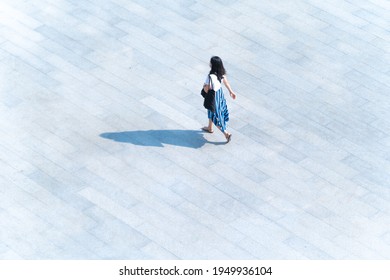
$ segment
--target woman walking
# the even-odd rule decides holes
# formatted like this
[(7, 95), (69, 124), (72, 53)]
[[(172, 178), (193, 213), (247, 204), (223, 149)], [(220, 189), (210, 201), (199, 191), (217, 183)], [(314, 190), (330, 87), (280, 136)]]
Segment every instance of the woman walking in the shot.
[(231, 88), (229, 83), (226, 77), (226, 72), (222, 62), (221, 58), (217, 56), (213, 56), (210, 60), (210, 65), (211, 69), (207, 77), (203, 89), (207, 93), (211, 87), (215, 92), (215, 112), (208, 110), (208, 116), (209, 122), (208, 126), (202, 128), (202, 130), (209, 133), (213, 133), (213, 124), (224, 134), (228, 144), (230, 142), (232, 134), (227, 131), (227, 123), (229, 120), (229, 113), (227, 108), (226, 101), (221, 84), (222, 81), (228, 90), (231, 97), (235, 100), (236, 95)]

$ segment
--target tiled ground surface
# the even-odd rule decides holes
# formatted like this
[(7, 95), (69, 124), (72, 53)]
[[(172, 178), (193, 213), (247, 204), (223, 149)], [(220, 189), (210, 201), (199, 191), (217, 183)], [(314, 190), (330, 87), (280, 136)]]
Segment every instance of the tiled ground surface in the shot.
[[(80, 0), (0, 0), (0, 259), (327, 259), (390, 259), (390, 21), (390, 2), (385, 0), (208, 1)], [(238, 96), (236, 102), (228, 98), (233, 142), (223, 146), (223, 134), (204, 135), (199, 128), (208, 122), (199, 92), (207, 72), (209, 57), (219, 55), (224, 59), (230, 81)]]

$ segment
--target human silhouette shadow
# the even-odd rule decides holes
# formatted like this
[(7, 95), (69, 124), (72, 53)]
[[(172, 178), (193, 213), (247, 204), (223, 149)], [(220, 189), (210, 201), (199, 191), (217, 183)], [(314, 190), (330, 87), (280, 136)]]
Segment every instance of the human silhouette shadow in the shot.
[(135, 145), (157, 147), (164, 147), (164, 144), (199, 149), (205, 144), (210, 142), (204, 138), (202, 131), (192, 130), (140, 130), (138, 131), (111, 132), (103, 133), (100, 136), (103, 138), (109, 139), (117, 142), (130, 143)]

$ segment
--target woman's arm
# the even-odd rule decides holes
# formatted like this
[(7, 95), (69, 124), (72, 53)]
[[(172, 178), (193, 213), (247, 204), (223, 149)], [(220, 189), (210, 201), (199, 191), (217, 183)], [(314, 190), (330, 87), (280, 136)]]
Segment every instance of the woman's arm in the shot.
[(225, 86), (228, 90), (230, 94), (230, 95), (234, 100), (236, 97), (236, 95), (231, 88), (231, 87), (226, 77), (227, 76), (224, 76), (223, 81), (223, 82)]
[(210, 80), (211, 78), (209, 74), (207, 77), (207, 78), (204, 83), (203, 90), (207, 93), (209, 91), (210, 87)]

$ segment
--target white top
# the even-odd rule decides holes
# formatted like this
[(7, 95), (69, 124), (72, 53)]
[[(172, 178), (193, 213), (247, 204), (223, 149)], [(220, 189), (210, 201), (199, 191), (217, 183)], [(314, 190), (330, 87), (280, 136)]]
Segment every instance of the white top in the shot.
[(221, 88), (221, 84), (218, 79), (216, 75), (214, 74), (209, 74), (211, 75), (207, 75), (206, 79), (204, 84), (209, 84), (209, 76), (211, 77), (213, 86), (214, 86), (213, 89), (215, 91), (219, 90)]

